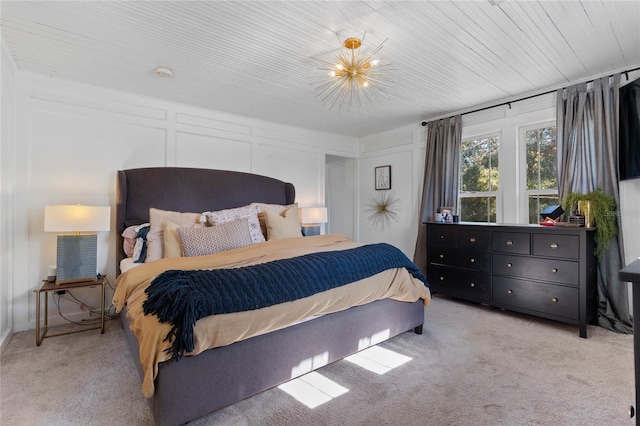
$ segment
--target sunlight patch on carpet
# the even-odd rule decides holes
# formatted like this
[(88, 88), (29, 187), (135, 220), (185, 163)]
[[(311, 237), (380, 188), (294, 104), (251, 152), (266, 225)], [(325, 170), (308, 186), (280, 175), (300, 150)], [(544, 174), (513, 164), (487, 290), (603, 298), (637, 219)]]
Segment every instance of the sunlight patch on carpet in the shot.
[(377, 374), (382, 375), (413, 359), (406, 356), (390, 350), (376, 346), (371, 347), (344, 359)]
[(292, 380), (277, 387), (282, 390), (311, 409), (315, 408), (349, 391), (348, 389), (316, 372), (311, 372), (303, 376)]

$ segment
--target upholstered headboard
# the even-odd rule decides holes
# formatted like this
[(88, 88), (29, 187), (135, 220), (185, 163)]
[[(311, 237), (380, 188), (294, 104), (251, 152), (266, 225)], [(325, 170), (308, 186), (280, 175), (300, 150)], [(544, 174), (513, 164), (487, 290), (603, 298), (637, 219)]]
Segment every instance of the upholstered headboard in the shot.
[(149, 208), (153, 207), (158, 209), (182, 212), (193, 212), (197, 213), (239, 207), (255, 202), (286, 205), (295, 202), (295, 187), (291, 184), (269, 177), (248, 173), (220, 170), (172, 167), (153, 167), (123, 170), (117, 171), (117, 196), (116, 219), (117, 232), (116, 257), (118, 274), (120, 262), (125, 256), (122, 247), (123, 239), (121, 235), (127, 226), (149, 222)]

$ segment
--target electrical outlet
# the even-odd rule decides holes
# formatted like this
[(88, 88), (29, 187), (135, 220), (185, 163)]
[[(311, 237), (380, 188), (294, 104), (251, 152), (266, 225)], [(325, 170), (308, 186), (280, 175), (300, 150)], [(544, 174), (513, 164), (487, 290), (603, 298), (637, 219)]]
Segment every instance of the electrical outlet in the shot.
[(56, 294), (61, 295), (65, 294), (66, 292), (66, 290), (58, 290), (57, 289)]

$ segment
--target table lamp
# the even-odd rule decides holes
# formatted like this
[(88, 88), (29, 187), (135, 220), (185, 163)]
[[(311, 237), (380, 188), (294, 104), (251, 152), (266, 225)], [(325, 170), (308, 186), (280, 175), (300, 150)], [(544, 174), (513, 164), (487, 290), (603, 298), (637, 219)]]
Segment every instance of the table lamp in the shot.
[(304, 236), (320, 235), (320, 224), (327, 222), (327, 207), (307, 207), (305, 208), (301, 208), (300, 219), (302, 227), (302, 232)]
[(44, 232), (70, 233), (74, 234), (57, 235), (57, 245), (56, 284), (97, 280), (97, 231), (110, 231), (110, 206), (61, 205), (45, 206), (44, 227)]

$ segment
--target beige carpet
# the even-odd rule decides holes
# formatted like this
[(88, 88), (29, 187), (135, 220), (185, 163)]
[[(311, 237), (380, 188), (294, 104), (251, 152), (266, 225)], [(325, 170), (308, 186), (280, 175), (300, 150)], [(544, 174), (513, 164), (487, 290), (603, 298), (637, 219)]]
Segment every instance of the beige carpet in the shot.
[[(590, 325), (588, 339), (580, 339), (576, 327), (435, 296), (427, 311), (424, 334), (405, 333), (379, 346), (412, 359), (381, 375), (344, 360), (322, 368), (319, 373), (349, 391), (311, 409), (277, 387), (191, 423), (197, 425), (556, 425), (632, 425), (635, 421), (628, 418), (627, 409), (633, 402), (633, 336), (618, 334)], [(140, 391), (140, 381), (126, 347), (119, 322), (113, 321), (104, 336), (95, 331), (44, 340), (42, 346), (36, 348), (33, 331), (15, 334), (0, 358), (0, 425), (150, 425), (154, 422)]]

